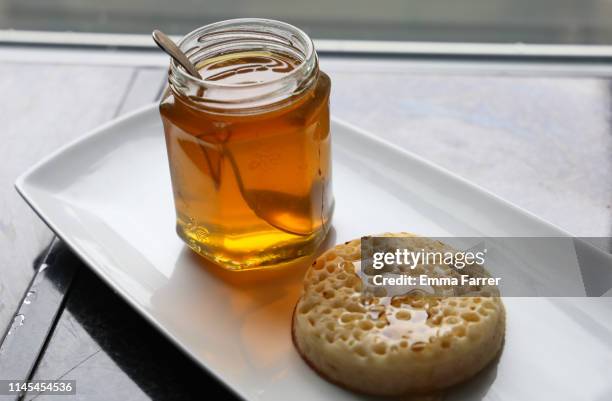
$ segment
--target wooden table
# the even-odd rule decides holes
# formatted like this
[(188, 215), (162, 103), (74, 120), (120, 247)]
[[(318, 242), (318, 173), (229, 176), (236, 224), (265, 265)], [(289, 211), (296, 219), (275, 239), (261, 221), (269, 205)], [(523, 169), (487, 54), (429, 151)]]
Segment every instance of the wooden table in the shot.
[[(232, 396), (172, 345), (86, 268), (23, 202), (12, 187), (16, 177), (28, 167), (58, 147), (113, 118), (156, 100), (164, 84), (166, 57), (154, 51), (11, 47), (0, 48), (0, 89), (4, 99), (0, 111), (4, 125), (0, 137), (0, 334), (10, 332), (0, 347), (0, 379), (77, 379), (78, 394), (69, 400), (197, 399), (214, 394)], [(330, 74), (333, 82), (332, 113), (447, 168), (578, 236), (599, 237), (600, 246), (610, 251), (612, 187), (611, 70), (607, 63), (583, 63), (423, 59), (338, 57), (322, 53), (322, 68)]]

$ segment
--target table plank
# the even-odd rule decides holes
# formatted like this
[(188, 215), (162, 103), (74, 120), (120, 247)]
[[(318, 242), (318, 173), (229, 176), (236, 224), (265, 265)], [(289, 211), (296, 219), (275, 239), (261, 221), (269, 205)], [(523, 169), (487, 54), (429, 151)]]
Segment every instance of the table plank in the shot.
[(121, 108), (119, 115), (130, 112), (152, 102), (159, 97), (167, 82), (167, 70), (164, 68), (138, 68), (134, 79)]
[(48, 245), (52, 237), (52, 233), (19, 196), (13, 188), (14, 181), (24, 170), (60, 146), (111, 118), (123, 100), (123, 96), (134, 73), (135, 68), (92, 66), (59, 66), (39, 64), (3, 63), (0, 67), (0, 89), (5, 100), (0, 111), (0, 119), (5, 122), (1, 134), (0, 159), (3, 163), (0, 172), (0, 242), (0, 333), (4, 333), (34, 273), (33, 263)]
[[(54, 330), (57, 317), (63, 310), (65, 296), (69, 289), (76, 273), (81, 266), (80, 262), (75, 258), (70, 250), (56, 237), (46, 252), (35, 276), (27, 290), (5, 337), (0, 344), (0, 379), (25, 381), (29, 379), (44, 349), (49, 334)], [(0, 394), (0, 400), (19, 400), (19, 394), (11, 396)]]

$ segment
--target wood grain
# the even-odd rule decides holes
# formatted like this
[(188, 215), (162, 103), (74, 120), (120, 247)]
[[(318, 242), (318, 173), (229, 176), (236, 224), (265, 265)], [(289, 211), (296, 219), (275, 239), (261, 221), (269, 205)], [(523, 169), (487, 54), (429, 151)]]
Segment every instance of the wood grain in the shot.
[(4, 331), (12, 317), (34, 272), (33, 263), (50, 242), (52, 233), (19, 196), (13, 187), (16, 177), (40, 159), (62, 145), (94, 128), (112, 117), (122, 103), (128, 87), (135, 74), (135, 68), (130, 68), (6, 63), (0, 65), (0, 89), (3, 99), (0, 115), (3, 126), (0, 136), (0, 211), (0, 333)]

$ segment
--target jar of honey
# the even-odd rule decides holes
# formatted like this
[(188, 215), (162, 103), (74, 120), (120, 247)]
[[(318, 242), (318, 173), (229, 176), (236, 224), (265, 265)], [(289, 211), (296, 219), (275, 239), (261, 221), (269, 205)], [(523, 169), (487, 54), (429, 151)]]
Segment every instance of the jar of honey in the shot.
[(204, 26), (186, 35), (178, 45), (200, 72), (201, 78), (194, 77), (172, 60), (169, 69), (169, 84), (160, 103), (160, 112), (163, 121), (176, 210), (178, 235), (197, 253), (228, 269), (240, 270), (278, 266), (291, 260), (312, 255), (329, 230), (334, 203), (331, 185), (331, 152), (329, 111), (330, 79), (320, 68), (312, 40), (298, 28), (282, 22), (262, 19), (235, 19)]

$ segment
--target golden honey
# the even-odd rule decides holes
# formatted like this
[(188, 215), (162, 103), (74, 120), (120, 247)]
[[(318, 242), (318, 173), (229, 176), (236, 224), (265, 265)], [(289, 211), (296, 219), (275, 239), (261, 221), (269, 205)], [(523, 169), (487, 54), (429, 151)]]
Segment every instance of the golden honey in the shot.
[[(178, 235), (195, 251), (225, 268), (237, 270), (277, 266), (283, 262), (311, 255), (322, 241), (328, 231), (333, 207), (331, 187), (331, 168), (329, 110), (330, 78), (317, 67), (316, 54), (307, 54), (312, 43), (308, 38), (302, 51), (290, 51), (290, 45), (279, 38), (276, 42), (265, 36), (261, 46), (230, 48), (217, 54), (204, 51), (192, 53), (189, 58), (196, 58), (198, 54), (208, 54), (195, 63), (201, 75), (201, 80), (191, 79), (175, 65), (170, 68), (170, 84), (160, 103), (160, 112), (163, 120), (176, 210)], [(268, 20), (236, 20), (258, 22), (247, 27), (247, 31), (258, 33), (258, 23), (269, 24)], [(253, 42), (253, 36), (246, 35), (248, 44)], [(217, 27), (211, 37), (219, 36)], [(236, 31), (235, 27), (228, 27), (228, 32)], [(282, 30), (291, 27), (282, 23)]]

